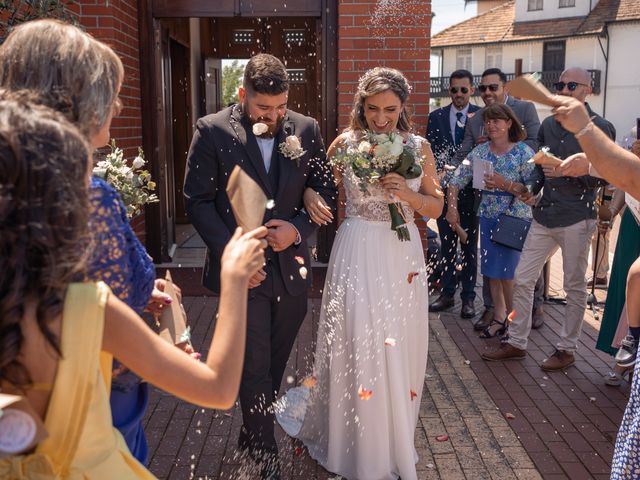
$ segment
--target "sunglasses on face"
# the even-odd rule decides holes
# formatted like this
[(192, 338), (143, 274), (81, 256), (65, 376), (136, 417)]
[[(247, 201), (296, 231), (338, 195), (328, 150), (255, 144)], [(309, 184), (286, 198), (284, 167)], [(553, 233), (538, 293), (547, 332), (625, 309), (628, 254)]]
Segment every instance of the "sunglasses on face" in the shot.
[(489, 85), (479, 85), (478, 89), (479, 89), (481, 93), (483, 93), (487, 91), (488, 88), (491, 92), (495, 92), (498, 91), (499, 87), (499, 85), (497, 84), (491, 84)]
[(457, 94), (459, 90), (461, 93), (466, 94), (470, 91), (469, 90), (467, 87), (459, 87), (461, 88), (455, 87), (451, 87), (450, 89), (450, 93), (453, 94)]
[(558, 91), (560, 91), (564, 90), (565, 86), (566, 86), (568, 90), (572, 92), (576, 90), (577, 86), (579, 85), (588, 86), (586, 84), (570, 81), (572, 82), (563, 82), (561, 81), (554, 84), (554, 88)]

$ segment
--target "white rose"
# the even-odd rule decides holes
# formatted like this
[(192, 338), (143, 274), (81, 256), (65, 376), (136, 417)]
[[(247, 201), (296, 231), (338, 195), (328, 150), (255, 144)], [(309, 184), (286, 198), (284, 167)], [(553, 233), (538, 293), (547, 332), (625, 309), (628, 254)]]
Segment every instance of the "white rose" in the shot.
[(404, 140), (402, 136), (400, 135), (395, 135), (394, 140), (394, 144), (398, 144), (402, 145), (404, 142)]
[(401, 143), (399, 144), (394, 142), (394, 143), (390, 145), (389, 150), (389, 154), (392, 156), (397, 157), (401, 155), (403, 150), (403, 144)]
[(360, 143), (358, 147), (358, 151), (362, 153), (367, 154), (369, 153), (371, 149), (371, 145), (369, 142), (365, 141), (364, 141)]
[(295, 152), (301, 148), (301, 144), (299, 138), (293, 135), (292, 135), (287, 137), (285, 141), (287, 147), (291, 152)]
[(262, 135), (268, 131), (268, 126), (265, 124), (261, 122), (256, 122), (258, 123), (253, 124), (252, 130), (254, 135), (258, 136)]
[(378, 144), (374, 149), (374, 156), (380, 157), (384, 156), (389, 155), (389, 144)]
[(373, 138), (376, 143), (379, 144), (383, 144), (389, 142), (389, 138), (387, 134), (376, 134)]
[(106, 168), (96, 167), (93, 170), (93, 175), (104, 179), (106, 176)]
[(143, 167), (145, 163), (145, 160), (139, 156), (136, 156), (133, 161), (132, 164), (132, 168), (135, 170)]

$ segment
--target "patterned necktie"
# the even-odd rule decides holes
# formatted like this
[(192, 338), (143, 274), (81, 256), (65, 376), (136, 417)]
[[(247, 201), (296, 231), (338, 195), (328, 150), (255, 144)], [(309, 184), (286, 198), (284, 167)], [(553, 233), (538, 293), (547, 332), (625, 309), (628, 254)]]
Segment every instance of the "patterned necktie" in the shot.
[(462, 122), (463, 116), (464, 116), (462, 112), (457, 112), (456, 115), (457, 119), (454, 133), (455, 143), (456, 146), (460, 145), (463, 139), (464, 135), (464, 125), (466, 125)]

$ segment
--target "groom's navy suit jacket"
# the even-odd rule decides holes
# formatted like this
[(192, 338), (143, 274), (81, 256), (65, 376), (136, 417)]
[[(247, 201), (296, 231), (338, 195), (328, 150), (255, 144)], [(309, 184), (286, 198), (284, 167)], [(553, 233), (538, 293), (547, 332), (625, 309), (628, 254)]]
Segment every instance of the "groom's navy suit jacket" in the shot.
[[(228, 179), (234, 167), (238, 165), (262, 188), (267, 198), (275, 200), (274, 208), (266, 210), (264, 220), (281, 219), (291, 222), (300, 233), (302, 242), (276, 254), (268, 247), (266, 255), (277, 262), (287, 291), (291, 295), (299, 295), (307, 290), (312, 276), (302, 278), (296, 256), (303, 257), (310, 272), (309, 254), (306, 240), (317, 228), (303, 208), (303, 193), (308, 186), (317, 191), (330, 206), (335, 209), (337, 193), (332, 173), (326, 159), (326, 155), (317, 120), (288, 110), (275, 139), (271, 166), (278, 172), (277, 181), (267, 173), (261, 153), (250, 123), (242, 114), (238, 104), (199, 119), (188, 156), (184, 188), (187, 214), (207, 246), (207, 254), (203, 276), (203, 285), (216, 292), (220, 292), (220, 278), (221, 256), (224, 248), (237, 226), (226, 191)], [(298, 136), (306, 153), (299, 159), (299, 165), (293, 160), (282, 155), (278, 146), (290, 135)]]

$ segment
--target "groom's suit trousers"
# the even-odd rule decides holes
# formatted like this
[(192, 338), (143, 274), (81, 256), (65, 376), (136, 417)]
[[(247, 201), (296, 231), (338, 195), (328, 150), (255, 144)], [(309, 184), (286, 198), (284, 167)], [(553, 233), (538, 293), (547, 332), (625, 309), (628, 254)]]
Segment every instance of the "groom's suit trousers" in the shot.
[(286, 289), (274, 254), (267, 262), (265, 269), (267, 276), (261, 285), (249, 291), (247, 330), (247, 340), (243, 373), (240, 389), (240, 398), (244, 426), (247, 431), (252, 448), (263, 449), (269, 452), (277, 452), (277, 446), (274, 434), (275, 419), (272, 408), (272, 404), (279, 389), (288, 359), (299, 329), (307, 313), (307, 293), (292, 297)]

